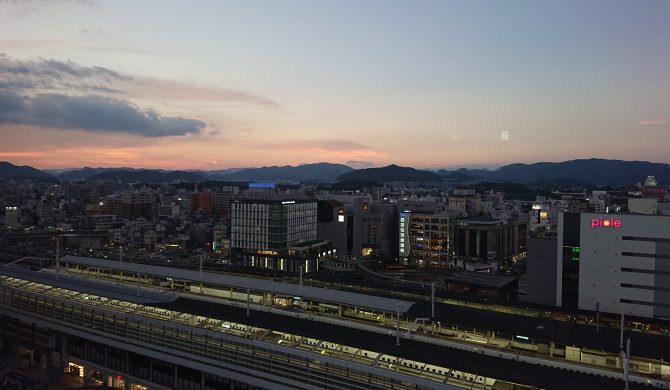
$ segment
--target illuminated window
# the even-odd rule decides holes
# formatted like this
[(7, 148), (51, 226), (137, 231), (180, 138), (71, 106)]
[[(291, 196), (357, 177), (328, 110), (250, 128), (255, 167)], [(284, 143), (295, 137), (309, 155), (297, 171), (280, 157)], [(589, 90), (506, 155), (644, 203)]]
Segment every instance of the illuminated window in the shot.
[(78, 365), (74, 363), (69, 363), (68, 366), (68, 370), (70, 373), (74, 373), (78, 376), (82, 378), (84, 377), (84, 367), (80, 365)]

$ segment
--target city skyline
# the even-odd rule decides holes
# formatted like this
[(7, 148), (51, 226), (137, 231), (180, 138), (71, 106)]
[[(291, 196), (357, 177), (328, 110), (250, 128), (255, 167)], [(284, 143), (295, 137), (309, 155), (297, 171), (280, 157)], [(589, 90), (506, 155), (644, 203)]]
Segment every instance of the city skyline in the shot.
[(601, 1), (542, 4), (526, 1), (488, 4), (468, 2), (391, 2), (369, 1), (354, 5), (331, 2), (215, 3), (144, 2), (140, 3), (79, 1), (45, 2), (0, 1), (0, 136), (0, 160), (45, 169), (89, 166), (179, 169), (215, 169), (328, 162), (345, 164), (357, 168), (394, 164), (424, 168), (463, 166), (498, 166), (516, 162), (561, 161), (590, 157), (670, 163), (664, 147), (670, 139), (670, 83), (669, 2), (660, 1), (639, 2)]

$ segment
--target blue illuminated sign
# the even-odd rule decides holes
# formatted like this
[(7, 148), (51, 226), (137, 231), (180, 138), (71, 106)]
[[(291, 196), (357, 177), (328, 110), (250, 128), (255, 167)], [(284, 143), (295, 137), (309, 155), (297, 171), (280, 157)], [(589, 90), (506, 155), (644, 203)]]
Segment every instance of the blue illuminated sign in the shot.
[(274, 189), (275, 187), (275, 183), (271, 182), (250, 182), (249, 184), (249, 188), (252, 189)]

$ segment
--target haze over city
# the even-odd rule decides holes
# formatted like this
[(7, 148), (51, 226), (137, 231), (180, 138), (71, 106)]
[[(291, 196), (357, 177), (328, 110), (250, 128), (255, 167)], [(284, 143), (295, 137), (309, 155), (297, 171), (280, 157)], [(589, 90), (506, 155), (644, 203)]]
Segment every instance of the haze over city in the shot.
[(214, 169), (327, 161), (359, 168), (393, 163), (423, 168), (477, 165), (494, 166), (515, 162), (556, 161), (591, 157), (670, 162), (666, 148), (670, 138), (670, 49), (669, 1), (454, 2), (432, 1), (309, 2), (305, 1), (186, 2), (0, 1), (0, 160), (43, 168), (127, 166), (172, 169)]

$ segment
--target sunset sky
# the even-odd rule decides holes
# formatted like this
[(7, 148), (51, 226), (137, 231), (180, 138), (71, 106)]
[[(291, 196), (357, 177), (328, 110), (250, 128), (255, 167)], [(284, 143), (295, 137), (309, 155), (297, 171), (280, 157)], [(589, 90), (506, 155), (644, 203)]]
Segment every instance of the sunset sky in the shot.
[(247, 1), (0, 1), (0, 161), (43, 168), (127, 166), (172, 169), (212, 169), (321, 162), (345, 163), (355, 168), (396, 164), (425, 168), (498, 165), (515, 162), (557, 161), (592, 157), (670, 162), (670, 0), (457, 1), (391, 0), (367, 1), (285, 0)]

